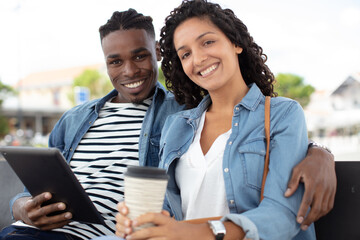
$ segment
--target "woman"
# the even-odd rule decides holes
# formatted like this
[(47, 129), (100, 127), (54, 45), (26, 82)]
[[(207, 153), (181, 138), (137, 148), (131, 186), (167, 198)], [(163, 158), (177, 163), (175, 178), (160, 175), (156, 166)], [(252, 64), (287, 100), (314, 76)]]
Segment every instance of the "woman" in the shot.
[[(162, 67), (168, 88), (173, 92), (178, 102), (186, 104), (189, 109), (169, 117), (165, 124), (160, 145), (161, 167), (165, 168), (170, 176), (165, 203), (165, 207), (172, 217), (166, 211), (162, 214), (154, 213), (145, 214), (132, 222), (126, 218), (127, 209), (120, 205), (121, 214), (117, 215), (117, 235), (133, 239), (215, 239), (244, 239), (315, 239), (313, 224), (305, 231), (301, 231), (296, 216), (303, 192), (302, 186), (290, 199), (284, 196), (291, 169), (305, 157), (308, 143), (306, 125), (302, 109), (296, 101), (279, 97), (271, 100), (271, 135), (269, 172), (265, 185), (264, 200), (260, 202), (261, 181), (264, 166), (265, 140), (263, 123), (264, 119), (264, 104), (265, 96), (276, 96), (273, 90), (274, 76), (265, 64), (266, 57), (250, 35), (245, 25), (228, 9), (223, 9), (218, 5), (203, 0), (185, 1), (167, 17), (166, 24), (161, 31), (161, 49), (163, 56)], [(221, 221), (226, 229), (225, 237), (218, 230), (212, 231), (208, 223), (194, 224), (176, 221), (215, 216), (223, 216)], [(157, 226), (133, 232), (130, 227), (138, 226), (150, 222)]]

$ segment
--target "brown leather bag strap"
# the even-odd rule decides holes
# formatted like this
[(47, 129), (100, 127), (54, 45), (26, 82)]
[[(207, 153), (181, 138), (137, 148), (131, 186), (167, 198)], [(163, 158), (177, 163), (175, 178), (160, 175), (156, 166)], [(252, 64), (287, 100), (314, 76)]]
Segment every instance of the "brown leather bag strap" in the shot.
[(269, 169), (269, 158), (270, 138), (270, 104), (271, 98), (270, 96), (266, 96), (265, 99), (265, 122), (264, 129), (265, 127), (266, 146), (266, 154), (265, 159), (263, 176), (262, 181), (261, 192), (261, 196), (260, 201), (262, 201), (264, 197), (264, 191), (266, 179)]
[[(261, 201), (263, 200), (264, 196), (263, 196), (266, 179), (269, 169), (269, 158), (270, 138), (270, 105), (271, 97), (266, 95), (265, 100), (265, 125), (264, 123), (266, 142), (266, 153), (264, 167), (261, 190)], [(218, 220), (222, 218), (222, 216), (217, 216), (219, 217), (201, 218), (197, 219), (185, 220), (184, 222), (195, 224), (205, 223), (210, 220)]]

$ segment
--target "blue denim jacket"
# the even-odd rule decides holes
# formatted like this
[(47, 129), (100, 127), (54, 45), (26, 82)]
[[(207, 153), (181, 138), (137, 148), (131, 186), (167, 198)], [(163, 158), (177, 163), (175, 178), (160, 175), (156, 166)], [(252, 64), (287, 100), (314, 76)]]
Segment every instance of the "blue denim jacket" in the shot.
[[(101, 99), (96, 99), (75, 107), (66, 112), (57, 123), (51, 133), (49, 139), (49, 147), (57, 147), (69, 163), (80, 141), (97, 118), (100, 110), (108, 100), (114, 97), (118, 94), (115, 89)], [(158, 82), (157, 82), (155, 91), (152, 102), (148, 109), (144, 118), (139, 141), (139, 165), (156, 166), (157, 168), (159, 161), (159, 144), (162, 128), (167, 116), (184, 109), (184, 106), (180, 106), (175, 100), (173, 95), (165, 90), (165, 88)], [(10, 210), (12, 214), (12, 205), (19, 197), (31, 196), (25, 188), (25, 191), (15, 196), (10, 202)]]
[[(222, 220), (229, 220), (242, 227), (248, 239), (316, 239), (313, 225), (306, 231), (300, 230), (300, 225), (296, 223), (296, 216), (303, 194), (304, 189), (302, 185), (291, 198), (285, 198), (284, 194), (293, 167), (306, 156), (308, 142), (306, 125), (304, 115), (301, 106), (295, 101), (280, 97), (272, 98), (271, 103), (270, 159), (269, 170), (265, 186), (264, 199), (260, 204), (260, 196), (262, 177), (264, 166), (264, 158), (266, 151), (266, 140), (264, 132), (264, 108), (265, 98), (256, 84), (252, 84), (249, 91), (239, 104), (234, 107), (232, 122), (232, 132), (227, 142), (223, 159), (223, 171), (226, 193), (230, 214), (224, 216)], [(175, 175), (176, 163), (180, 156), (186, 152), (192, 142), (202, 114), (209, 106), (211, 100), (208, 95), (196, 108), (180, 112), (168, 117), (163, 129), (160, 145), (160, 167), (166, 169), (170, 177), (164, 207), (178, 220), (183, 220), (181, 205), (180, 190), (176, 184)]]

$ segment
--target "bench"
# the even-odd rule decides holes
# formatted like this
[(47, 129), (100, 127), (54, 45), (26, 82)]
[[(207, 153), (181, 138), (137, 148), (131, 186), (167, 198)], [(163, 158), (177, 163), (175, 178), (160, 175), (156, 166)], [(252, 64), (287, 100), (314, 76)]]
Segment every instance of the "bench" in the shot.
[(0, 156), (0, 230), (14, 222), (11, 216), (9, 206), (9, 201), (18, 193), (23, 191), (24, 187), (22, 183), (5, 160)]

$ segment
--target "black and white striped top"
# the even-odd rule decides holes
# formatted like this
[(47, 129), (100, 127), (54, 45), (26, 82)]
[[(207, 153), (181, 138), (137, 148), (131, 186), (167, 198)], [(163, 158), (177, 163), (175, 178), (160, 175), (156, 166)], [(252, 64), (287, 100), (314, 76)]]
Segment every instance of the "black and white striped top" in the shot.
[(99, 113), (99, 117), (81, 140), (70, 163), (72, 169), (83, 187), (89, 195), (95, 206), (104, 218), (107, 226), (91, 224), (84, 224), (77, 222), (73, 222), (56, 231), (66, 232), (77, 236), (84, 239), (90, 239), (102, 235), (114, 235), (115, 231), (115, 216), (117, 212), (117, 203), (123, 199), (123, 175), (128, 165), (139, 165), (138, 143), (143, 120), (147, 110), (152, 100), (147, 98), (142, 104), (122, 103), (115, 103), (107, 102)]

